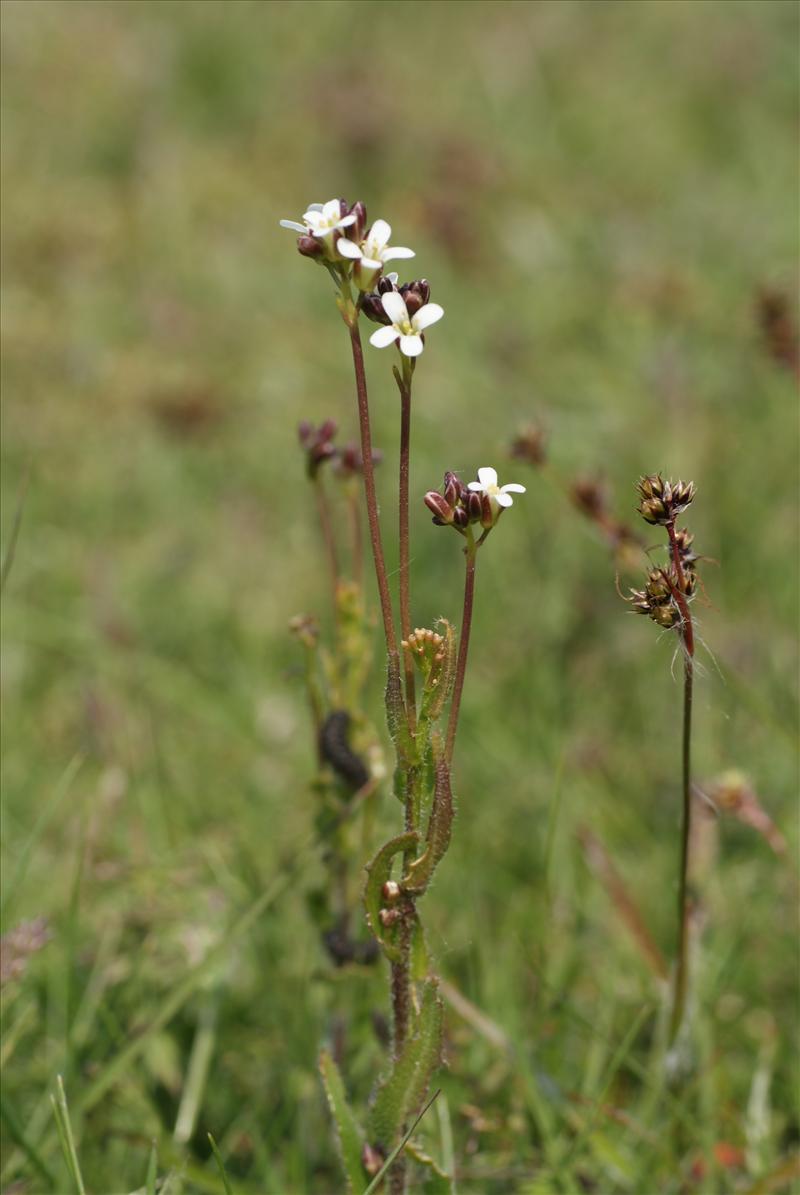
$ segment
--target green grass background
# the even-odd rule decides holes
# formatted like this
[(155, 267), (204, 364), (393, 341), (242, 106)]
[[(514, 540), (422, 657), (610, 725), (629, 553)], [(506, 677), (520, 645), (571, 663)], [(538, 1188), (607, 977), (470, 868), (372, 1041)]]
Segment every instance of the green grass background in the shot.
[[(143, 1189), (152, 1139), (171, 1192), (222, 1192), (204, 1134), (213, 1131), (237, 1191), (281, 1195), (342, 1189), (315, 1062), (330, 1019), (328, 970), (304, 900), (321, 867), (310, 849), (313, 765), (297, 650), (285, 627), (298, 610), (326, 614), (323, 563), (295, 436), (297, 421), (331, 416), (354, 435), (354, 400), (346, 340), (324, 273), (300, 257), (278, 220), (340, 193), (390, 221), (445, 309), (416, 374), (412, 493), (488, 463), (529, 488), (483, 551), (456, 769), (459, 813), (451, 850), (423, 910), (442, 974), (511, 1037), (509, 1057), (450, 1012), (444, 1088), (464, 1192), (781, 1191), (800, 1130), (791, 1069), (796, 1019), (796, 747), (797, 418), (794, 379), (766, 354), (753, 312), (760, 287), (794, 290), (796, 275), (797, 8), (788, 2), (278, 3), (7, 2), (3, 6), (3, 539), (7, 546), (25, 470), (31, 469), (17, 550), (4, 598), (3, 928), (45, 914), (54, 937), (4, 993), (3, 1191), (72, 1191), (47, 1097), (63, 1074), (88, 1192), (100, 1195)], [(603, 840), (665, 953), (672, 954), (678, 841), (680, 681), (670, 677), (671, 643), (621, 605), (607, 549), (543, 475), (506, 459), (509, 438), (530, 417), (546, 423), (553, 463), (564, 476), (601, 471), (621, 517), (632, 517), (635, 477), (656, 468), (698, 484), (692, 515), (711, 605), (697, 608), (708, 647), (696, 700), (696, 775), (744, 768), (791, 846), (781, 860), (747, 827), (725, 820), (703, 897), (707, 922), (696, 974), (698, 1070), (678, 1103), (663, 1089), (651, 1050), (661, 995), (582, 855), (575, 831), (587, 825)], [(462, 563), (456, 540), (415, 503), (412, 527), (414, 623), (459, 616)], [(392, 520), (398, 410), (387, 353), (367, 352), (385, 520)], [(176, 1114), (198, 1039), (213, 1051), (191, 1142), (173, 1141)], [(363, 1100), (381, 1060), (366, 1031), (346, 1078)], [(347, 980), (361, 1006), (387, 1007), (382, 974)], [(176, 429), (162, 413), (188, 402), (199, 418)], [(746, 1151), (734, 1167), (713, 1161), (719, 1141)], [(397, 826), (397, 806), (385, 797), (383, 829)]]

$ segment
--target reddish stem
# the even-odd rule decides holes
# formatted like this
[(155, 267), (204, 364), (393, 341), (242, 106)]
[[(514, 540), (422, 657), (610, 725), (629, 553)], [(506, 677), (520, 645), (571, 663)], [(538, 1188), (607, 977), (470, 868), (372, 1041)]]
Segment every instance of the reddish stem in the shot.
[(332, 587), (334, 611), (338, 621), (338, 594), (339, 576), (338, 561), (334, 534), (323, 486), (319, 474), (314, 479), (314, 487), (317, 501), (318, 513), (325, 547)]
[[(398, 379), (401, 399), (401, 425), (399, 471), (399, 596), (401, 631), (403, 639), (408, 639), (411, 634), (409, 561), (410, 549), (409, 520), (409, 473), (411, 406), (411, 382)], [(413, 737), (416, 726), (416, 708), (414, 662), (407, 650), (403, 655), (406, 691), (406, 711), (408, 720), (409, 732)]]
[(453, 695), (448, 722), (445, 753), (448, 764), (452, 762), (454, 746), (458, 722), (468, 654), (473, 608), (477, 545), (473, 542), (469, 528), (470, 539), (465, 549), (466, 565), (464, 601)]
[(360, 436), (364, 483), (370, 538), (388, 655), (389, 679), (393, 686), (399, 687), (399, 659), (388, 580), (380, 530), (375, 483), (368, 398), (362, 346), (357, 320), (354, 319), (349, 328), (357, 394)]

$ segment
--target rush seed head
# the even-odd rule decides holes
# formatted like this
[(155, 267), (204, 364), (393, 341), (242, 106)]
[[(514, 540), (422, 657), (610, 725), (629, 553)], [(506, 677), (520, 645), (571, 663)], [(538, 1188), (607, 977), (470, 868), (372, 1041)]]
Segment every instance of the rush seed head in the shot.
[(695, 487), (693, 482), (684, 483), (680, 480), (676, 483), (664, 479), (659, 474), (641, 477), (637, 485), (640, 501), (636, 509), (649, 524), (667, 526), (690, 505), (695, 495)]

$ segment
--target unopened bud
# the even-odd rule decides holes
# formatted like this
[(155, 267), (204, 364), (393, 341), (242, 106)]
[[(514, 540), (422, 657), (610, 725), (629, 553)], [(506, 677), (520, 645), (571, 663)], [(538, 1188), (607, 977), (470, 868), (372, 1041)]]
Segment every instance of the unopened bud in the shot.
[(385, 900), (390, 903), (394, 902), (400, 897), (400, 885), (395, 881), (391, 880), (387, 880), (382, 887), (382, 895)]
[(300, 235), (297, 240), (297, 248), (299, 253), (304, 256), (312, 258), (319, 258), (324, 256), (324, 246), (322, 242), (314, 236), (308, 235)]
[(395, 924), (400, 918), (400, 911), (396, 908), (382, 908), (379, 912), (379, 918), (381, 923), (384, 928), (388, 928)]
[(455, 510), (438, 491), (428, 491), (423, 498), (426, 505), (433, 514), (440, 524), (449, 525), (454, 521)]

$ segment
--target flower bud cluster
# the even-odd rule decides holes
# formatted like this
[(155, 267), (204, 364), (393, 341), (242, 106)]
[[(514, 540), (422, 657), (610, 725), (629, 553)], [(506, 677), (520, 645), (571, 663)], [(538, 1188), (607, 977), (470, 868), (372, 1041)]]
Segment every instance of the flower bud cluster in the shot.
[[(315, 479), (321, 466), (326, 461), (332, 461), (335, 474), (344, 480), (363, 473), (363, 458), (359, 448), (352, 442), (340, 447), (335, 446), (334, 439), (338, 429), (334, 420), (325, 420), (318, 428), (305, 420), (298, 425), (298, 436), (301, 447), (306, 455), (307, 474), (311, 479)], [(380, 464), (383, 455), (377, 450), (372, 451), (372, 460), (374, 465)]]
[(674, 522), (675, 518), (687, 508), (695, 496), (695, 487), (692, 482), (684, 483), (680, 480), (676, 483), (663, 479), (660, 474), (642, 477), (637, 484), (640, 500), (637, 510), (649, 524), (666, 526)]
[(385, 310), (382, 301), (383, 295), (393, 292), (398, 293), (404, 300), (409, 317), (416, 315), (430, 300), (431, 287), (427, 279), (421, 279), (397, 285), (397, 274), (392, 273), (379, 279), (375, 292), (363, 295), (361, 308), (365, 316), (373, 322), (388, 326), (392, 322)]
[(443, 492), (430, 491), (425, 494), (424, 501), (433, 515), (434, 524), (452, 526), (463, 534), (470, 524), (480, 524), (486, 531), (495, 526), (503, 510), (513, 504), (512, 493), (525, 493), (525, 487), (514, 483), (499, 486), (496, 471), (490, 467), (481, 467), (478, 471), (478, 479), (465, 485), (454, 472), (446, 472), (444, 479)]

